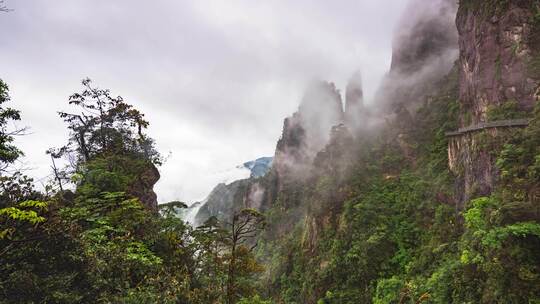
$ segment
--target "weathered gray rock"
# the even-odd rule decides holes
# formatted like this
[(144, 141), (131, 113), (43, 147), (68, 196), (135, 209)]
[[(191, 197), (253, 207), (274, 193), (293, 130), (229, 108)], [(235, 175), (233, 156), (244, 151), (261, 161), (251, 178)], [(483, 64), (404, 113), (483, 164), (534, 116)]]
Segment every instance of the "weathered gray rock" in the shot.
[(142, 173), (137, 175), (137, 177), (133, 183), (130, 186), (127, 192), (132, 196), (137, 197), (144, 206), (148, 209), (154, 212), (158, 212), (158, 207), (157, 196), (153, 189), (154, 186), (160, 178), (160, 174), (156, 166), (152, 164), (148, 164), (144, 169)]
[(521, 0), (505, 3), (480, 3), (468, 6), (462, 5), (459, 9), (456, 22), (459, 33), (460, 59), (460, 99), (464, 113), (462, 121), (463, 126), (487, 120), (487, 114), (489, 106), (497, 106), (510, 101), (516, 101), (522, 110), (529, 111), (533, 108), (536, 98), (535, 94), (540, 80), (531, 78), (528, 68), (533, 52), (530, 41), (533, 29), (532, 21), (535, 13), (534, 4), (538, 5), (538, 1), (528, 0)]
[(409, 4), (398, 26), (394, 37), (391, 69), (384, 79), (375, 97), (375, 106), (383, 113), (391, 113), (404, 106), (411, 110), (422, 103), (425, 96), (432, 94), (438, 90), (438, 83), (451, 69), (458, 56), (458, 35), (455, 24), (455, 18), (457, 9), (456, 0), (413, 0)]

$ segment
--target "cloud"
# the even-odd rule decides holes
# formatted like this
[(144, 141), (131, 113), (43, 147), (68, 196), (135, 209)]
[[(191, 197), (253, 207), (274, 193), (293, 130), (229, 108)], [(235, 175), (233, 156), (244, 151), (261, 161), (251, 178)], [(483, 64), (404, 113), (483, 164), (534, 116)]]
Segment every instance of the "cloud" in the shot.
[(184, 0), (180, 1), (100, 0), (91, 1), (75, 0), (52, 1), (42, 0), (11, 1), (6, 2), (14, 11), (0, 15), (0, 34), (4, 38), (0, 50), (1, 77), (9, 84), (15, 106), (23, 111), (24, 123), (32, 128), (33, 133), (18, 140), (25, 153), (28, 166), (35, 169), (29, 173), (39, 178), (49, 174), (49, 161), (44, 152), (48, 147), (63, 145), (68, 133), (55, 111), (66, 108), (67, 96), (80, 88), (79, 80), (88, 76), (99, 86), (109, 88), (143, 111), (151, 123), (150, 132), (163, 154), (172, 153), (167, 163), (161, 168), (162, 178), (156, 188), (160, 201), (178, 200), (191, 201), (203, 198), (220, 179), (219, 173), (249, 160), (273, 154), (284, 118), (296, 110), (306, 87), (313, 79), (324, 79), (335, 82), (342, 91), (353, 72), (362, 70), (366, 98), (369, 102), (380, 80), (390, 66), (392, 33), (406, 2), (402, 0), (366, 1), (312, 1)]

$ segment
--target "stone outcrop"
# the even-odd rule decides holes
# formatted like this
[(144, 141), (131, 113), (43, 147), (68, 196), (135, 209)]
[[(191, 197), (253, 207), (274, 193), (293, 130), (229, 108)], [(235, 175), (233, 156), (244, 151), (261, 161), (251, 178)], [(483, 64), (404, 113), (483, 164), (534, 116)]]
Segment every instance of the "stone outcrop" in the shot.
[(210, 217), (214, 216), (220, 220), (226, 222), (230, 221), (233, 213), (245, 207), (245, 197), (250, 180), (248, 179), (243, 179), (227, 184), (222, 183), (217, 185), (211, 192), (205, 200), (203, 205), (199, 209), (194, 221), (196, 226), (205, 222)]
[(326, 147), (317, 154), (314, 161), (314, 165), (318, 171), (323, 171), (325, 175), (330, 175), (336, 177), (344, 175), (352, 160), (353, 137), (347, 127), (343, 124), (338, 125), (333, 127), (330, 134), (330, 139)]
[(148, 164), (129, 187), (127, 193), (132, 196), (137, 197), (144, 206), (148, 209), (154, 212), (157, 212), (158, 206), (157, 196), (153, 189), (154, 186), (160, 178), (160, 174), (156, 166), (152, 164)]
[[(458, 204), (461, 208), (463, 203), (476, 196), (490, 194), (497, 181), (499, 173), (495, 163), (498, 152), (501, 148), (500, 143), (512, 136), (514, 130), (525, 126), (524, 120), (504, 120), (493, 121), (489, 116), (491, 109), (502, 106), (507, 103), (515, 104), (520, 116), (528, 117), (537, 100), (539, 80), (530, 74), (527, 67), (537, 51), (531, 42), (534, 30), (533, 19), (539, 1), (525, 0), (500, 2), (496, 1), (480, 1), (472, 0), (460, 6), (456, 22), (459, 33), (460, 56), (459, 61), (459, 73), (460, 129), (450, 133), (448, 152), (450, 169), (457, 175), (457, 184)], [(502, 114), (507, 115), (514, 115), (505, 109)]]
[(330, 136), (330, 131), (332, 127), (342, 122), (344, 118), (343, 108), (341, 97), (334, 84), (325, 82), (318, 82), (311, 85), (307, 90), (302, 100), (298, 111), (291, 116), (285, 119), (283, 129), (282, 135), (277, 144), (273, 166), (278, 176), (291, 176), (298, 177), (304, 174), (309, 168), (315, 155), (327, 144)]
[(456, 183), (456, 201), (458, 209), (463, 208), (463, 204), (473, 198), (479, 196), (484, 196), (490, 194), (497, 180), (498, 171), (495, 165), (497, 154), (496, 152), (501, 148), (498, 143), (504, 140), (500, 139), (509, 135), (508, 130), (503, 130), (494, 128), (480, 131), (476, 133), (466, 133), (459, 136), (454, 136), (449, 139), (448, 151), (449, 169), (457, 176)]
[(361, 130), (366, 128), (368, 121), (368, 115), (367, 110), (364, 104), (364, 97), (362, 84), (362, 80), (360, 72), (356, 72), (351, 78), (348, 83), (346, 87), (345, 96), (345, 124), (355, 133)]
[(450, 71), (458, 55), (458, 38), (454, 20), (457, 8), (456, 1), (452, 0), (415, 0), (410, 2), (398, 26), (393, 43), (393, 51), (391, 67), (376, 95), (375, 104), (382, 113), (390, 113), (403, 106), (412, 109), (422, 103), (424, 97), (433, 93), (438, 89), (437, 83)]
[(497, 106), (510, 101), (517, 102), (521, 110), (530, 111), (538, 97), (537, 92), (539, 81), (531, 77), (528, 67), (534, 53), (532, 38), (535, 30), (533, 23), (533, 18), (539, 3), (533, 0), (521, 0), (517, 1), (469, 1), (470, 5), (461, 5), (457, 15), (457, 26), (459, 33), (460, 59), (460, 99), (464, 113), (462, 120), (462, 126), (487, 121), (487, 114), (489, 107)]

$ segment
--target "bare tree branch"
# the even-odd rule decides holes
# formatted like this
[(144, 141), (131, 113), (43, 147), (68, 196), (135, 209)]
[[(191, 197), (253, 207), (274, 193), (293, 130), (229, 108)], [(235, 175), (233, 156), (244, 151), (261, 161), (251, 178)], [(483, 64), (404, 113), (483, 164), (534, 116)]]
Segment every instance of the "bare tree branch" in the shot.
[(7, 8), (6, 4), (5, 6), (5, 2), (4, 0), (0, 0), (0, 12), (7, 12), (12, 11), (11, 9)]

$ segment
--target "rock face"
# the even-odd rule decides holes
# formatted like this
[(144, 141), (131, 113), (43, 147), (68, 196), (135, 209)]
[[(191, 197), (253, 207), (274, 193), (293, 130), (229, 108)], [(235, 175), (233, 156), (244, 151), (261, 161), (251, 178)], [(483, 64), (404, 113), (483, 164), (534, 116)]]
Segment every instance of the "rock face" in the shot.
[(351, 148), (353, 144), (353, 138), (347, 127), (343, 124), (339, 124), (339, 125), (332, 127), (330, 139), (325, 148), (318, 153), (314, 161), (314, 165), (317, 169), (317, 171), (321, 171), (325, 174), (337, 177), (346, 173), (347, 169), (350, 165), (352, 158), (351, 152), (352, 154)]
[(333, 83), (323, 82), (317, 82), (309, 86), (300, 104), (298, 111), (291, 116), (285, 119), (282, 134), (277, 144), (272, 169), (263, 184), (264, 194), (259, 204), (262, 210), (269, 208), (277, 199), (279, 194), (287, 191), (292, 185), (307, 178), (313, 166), (313, 161), (318, 152), (324, 148), (330, 139), (331, 128), (344, 122), (343, 106), (341, 96)]
[(360, 72), (356, 72), (351, 78), (348, 83), (346, 88), (345, 97), (345, 124), (355, 132), (363, 129), (366, 127), (368, 118), (367, 114), (367, 110), (364, 104), (364, 97), (362, 85), (362, 80)]
[(204, 201), (193, 204), (185, 213), (183, 218), (187, 220), (195, 226), (202, 224), (209, 218), (213, 216), (217, 217), (220, 221), (229, 221), (234, 212), (244, 208), (252, 208), (259, 209), (265, 193), (264, 187), (260, 186), (258, 181), (268, 173), (273, 161), (273, 157), (262, 157), (255, 160), (244, 163), (241, 167), (250, 170), (250, 178), (237, 180), (230, 183), (220, 183), (215, 187)]
[(222, 183), (217, 185), (203, 202), (196, 203), (192, 205), (196, 213), (192, 219), (188, 218), (188, 213), (184, 218), (189, 220), (195, 227), (202, 224), (210, 217), (215, 216), (218, 220), (226, 222), (230, 221), (234, 213), (245, 208), (253, 208), (259, 210), (264, 209), (263, 203), (266, 197), (267, 187), (263, 184), (261, 179), (257, 178), (250, 178), (235, 181), (229, 184)]
[(330, 136), (330, 129), (343, 121), (343, 106), (340, 94), (333, 83), (323, 82), (319, 82), (311, 85), (307, 90), (300, 104), (298, 112), (300, 121), (299, 122), (306, 132), (305, 144), (307, 149), (307, 153), (311, 157), (326, 145)]
[[(461, 5), (457, 15), (457, 26), (459, 33), (460, 58), (459, 63), (459, 95), (461, 112), (460, 126), (465, 127), (492, 120), (489, 113), (500, 106), (505, 107), (501, 113), (505, 115), (513, 115), (505, 105), (514, 104), (520, 116), (528, 117), (538, 98), (539, 77), (530, 74), (528, 66), (539, 49), (532, 40), (536, 32), (533, 17), (539, 5), (538, 1), (527, 0), (513, 1), (479, 1), (473, 0)], [(458, 176), (457, 191), (460, 206), (469, 199), (479, 195), (488, 195), (496, 184), (499, 173), (495, 164), (497, 152), (502, 148), (497, 143), (511, 136), (513, 128), (481, 130), (449, 138), (449, 168)]]
[(460, 61), (460, 100), (463, 108), (467, 113), (462, 120), (462, 125), (473, 124), (483, 121), (487, 121), (487, 114), (489, 107), (499, 106), (510, 101), (517, 102), (521, 110), (530, 111), (538, 97), (538, 80), (531, 77), (528, 67), (535, 52), (533, 37), (535, 30), (533, 23), (535, 11), (534, 6), (539, 6), (538, 1), (530, 0), (521, 0), (517, 1), (469, 1), (470, 5), (461, 5), (457, 15), (457, 27), (459, 31)]
[(301, 101), (298, 111), (284, 120), (282, 135), (278, 141), (275, 153), (270, 171), (260, 180), (251, 180), (244, 194), (243, 204), (247, 207), (254, 208), (265, 211), (277, 200), (280, 193), (287, 192), (287, 189), (293, 189), (292, 185), (305, 180), (313, 168), (313, 161), (318, 153), (326, 146), (330, 139), (332, 127), (343, 123), (344, 119), (343, 106), (341, 96), (333, 83), (323, 82), (314, 82), (307, 89)]
[(422, 102), (423, 97), (433, 93), (437, 88), (437, 82), (445, 76), (451, 69), (458, 55), (458, 38), (454, 20), (457, 7), (455, 0), (414, 0), (409, 3), (403, 18), (398, 25), (393, 44), (392, 62), (390, 71), (383, 80), (383, 82), (376, 95), (375, 104), (383, 113), (389, 113), (402, 106), (413, 108)]
[(227, 184), (222, 183), (217, 185), (211, 192), (205, 200), (204, 204), (199, 209), (194, 221), (195, 226), (203, 223), (210, 217), (215, 216), (221, 221), (231, 221), (230, 217), (234, 211), (239, 210), (245, 207), (244, 203), (244, 199), (249, 183), (249, 179), (243, 179)]
[[(480, 196), (489, 195), (496, 180), (497, 170), (494, 165), (495, 159), (495, 155), (485, 146), (489, 142), (496, 142), (496, 136), (504, 136), (504, 134), (494, 129), (487, 132), (483, 132), (479, 134), (472, 133), (457, 137), (453, 137), (449, 139), (448, 153), (449, 165), (450, 170), (457, 175), (456, 194), (458, 208), (461, 209), (463, 204), (475, 196)], [(500, 147), (492, 147), (496, 150)]]
[(244, 163), (243, 166), (249, 170), (250, 170), (250, 177), (252, 178), (256, 178), (263, 177), (270, 169), (272, 165), (273, 159), (273, 157), (262, 157), (255, 160)]
[(274, 160), (274, 167), (278, 176), (295, 176), (302, 175), (309, 168), (314, 157), (328, 142), (330, 135), (330, 131), (332, 127), (342, 122), (344, 118), (343, 107), (341, 97), (334, 84), (325, 82), (318, 82), (311, 85), (306, 92), (302, 100), (298, 111), (291, 116), (285, 119), (282, 135), (277, 144)]
[(152, 164), (147, 165), (141, 174), (138, 174), (136, 179), (130, 186), (127, 192), (131, 195), (138, 198), (143, 205), (148, 209), (154, 212), (157, 212), (158, 208), (157, 196), (153, 189), (154, 186), (160, 178), (160, 174), (157, 168)]

